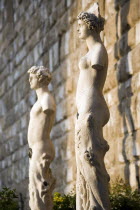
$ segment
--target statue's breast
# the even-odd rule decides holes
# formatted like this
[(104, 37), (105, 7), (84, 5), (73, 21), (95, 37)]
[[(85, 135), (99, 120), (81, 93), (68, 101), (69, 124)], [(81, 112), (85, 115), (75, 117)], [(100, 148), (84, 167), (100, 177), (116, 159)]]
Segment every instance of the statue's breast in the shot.
[(85, 56), (81, 58), (79, 62), (79, 68), (82, 69), (87, 69), (89, 66), (89, 61), (87, 57)]
[(33, 117), (40, 114), (42, 112), (42, 108), (39, 102), (36, 102), (32, 108), (30, 114), (32, 117)]

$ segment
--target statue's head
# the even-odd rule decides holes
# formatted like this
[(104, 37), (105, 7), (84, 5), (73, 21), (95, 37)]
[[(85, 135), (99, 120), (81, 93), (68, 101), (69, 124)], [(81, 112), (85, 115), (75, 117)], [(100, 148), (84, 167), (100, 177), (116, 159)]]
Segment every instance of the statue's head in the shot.
[(28, 70), (29, 76), (29, 80), (31, 88), (32, 89), (36, 89), (43, 86), (48, 86), (49, 82), (50, 83), (52, 76), (51, 78), (51, 73), (50, 73), (48, 68), (46, 68), (43, 66), (33, 66)]
[(99, 9), (99, 5), (96, 3), (95, 2), (92, 8), (91, 8), (86, 12), (82, 12), (77, 16), (78, 22), (78, 28), (79, 38), (84, 39), (86, 39), (89, 35), (93, 34), (93, 31), (97, 33), (98, 35), (104, 28), (104, 23), (105, 21), (103, 17), (101, 17)]

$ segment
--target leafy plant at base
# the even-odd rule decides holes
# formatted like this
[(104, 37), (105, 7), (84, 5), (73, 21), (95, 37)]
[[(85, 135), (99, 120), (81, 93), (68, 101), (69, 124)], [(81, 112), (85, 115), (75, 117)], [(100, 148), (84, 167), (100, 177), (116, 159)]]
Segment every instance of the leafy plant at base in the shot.
[(130, 185), (124, 183), (123, 180), (118, 179), (116, 183), (111, 185), (110, 193), (109, 198), (110, 196), (111, 208), (113, 210), (140, 210), (140, 192), (139, 194), (138, 190), (132, 190), (130, 186)]
[(61, 195), (61, 194), (57, 192), (55, 193), (54, 194), (53, 200), (54, 204), (53, 210), (76, 210), (76, 195), (72, 194), (65, 195)]
[[(138, 190), (132, 190), (130, 186), (130, 185), (124, 183), (123, 180), (119, 179), (117, 179), (116, 182), (111, 185), (109, 194), (111, 205), (111, 210), (140, 210), (140, 194)], [(61, 195), (61, 194), (56, 192), (55, 194), (54, 192), (54, 206), (53, 210), (76, 210), (76, 195), (72, 194), (65, 195)]]
[(17, 210), (19, 209), (18, 205), (18, 201), (17, 200), (18, 196), (16, 194), (15, 190), (16, 189), (12, 190), (6, 187), (5, 186), (2, 190), (1, 192), (0, 190), (0, 210)]

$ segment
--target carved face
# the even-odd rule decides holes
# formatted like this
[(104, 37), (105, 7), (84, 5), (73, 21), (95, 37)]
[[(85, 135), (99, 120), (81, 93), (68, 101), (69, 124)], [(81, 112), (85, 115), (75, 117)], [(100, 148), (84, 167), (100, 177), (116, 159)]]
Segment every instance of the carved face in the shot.
[(84, 21), (79, 19), (78, 21), (78, 25), (77, 29), (79, 36), (79, 38), (84, 40), (91, 34), (91, 30), (89, 30), (87, 25)]
[(31, 89), (35, 89), (39, 88), (39, 82), (37, 77), (36, 74), (34, 74), (30, 73), (29, 75), (29, 79), (30, 87)]

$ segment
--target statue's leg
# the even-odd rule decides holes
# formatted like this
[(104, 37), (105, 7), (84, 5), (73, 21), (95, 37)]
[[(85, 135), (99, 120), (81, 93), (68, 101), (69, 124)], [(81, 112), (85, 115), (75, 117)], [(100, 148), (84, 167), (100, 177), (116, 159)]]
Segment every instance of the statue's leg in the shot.
[(36, 154), (33, 154), (30, 161), (29, 177), (30, 185), (29, 183), (30, 201), (29, 203), (31, 210), (52, 210), (53, 207), (52, 192), (54, 188), (55, 180), (53, 176), (49, 167), (50, 163), (50, 160), (46, 158), (47, 157), (43, 154), (39, 157), (41, 158), (36, 157)]
[[(84, 196), (82, 200), (81, 198), (82, 206), (86, 200), (87, 206), (85, 204), (84, 210), (94, 209), (101, 210), (108, 210), (110, 209), (110, 205), (108, 193), (108, 185), (109, 177), (105, 168), (104, 161), (104, 156), (109, 147), (107, 143), (104, 139), (102, 133), (102, 127), (101, 120), (99, 123), (98, 119), (94, 118), (93, 114), (86, 114), (88, 115), (84, 116), (84, 120), (81, 119), (77, 120), (76, 131), (76, 146), (77, 166), (80, 170), (80, 171), (84, 178), (86, 185), (82, 183), (83, 188), (85, 188), (86, 192), (86, 196)], [(82, 186), (81, 189), (81, 194), (83, 194), (82, 191)], [(89, 205), (88, 203), (89, 200)]]
[[(89, 209), (89, 200), (87, 196), (86, 182), (84, 177), (83, 174), (83, 166), (78, 154), (82, 152), (81, 148), (81, 143), (82, 137), (81, 135), (83, 132), (81, 125), (77, 119), (77, 121), (75, 129), (75, 148), (76, 156), (77, 172), (76, 189), (76, 210), (84, 210)], [(85, 148), (83, 147), (82, 147), (83, 150)], [(79, 116), (79, 115), (80, 114), (76, 115)]]
[(76, 210), (83, 210), (82, 203), (83, 203), (81, 197), (81, 193), (82, 189), (81, 188), (81, 183), (82, 185), (80, 178), (80, 172), (78, 167), (77, 169), (77, 175), (76, 190)]
[(77, 169), (77, 173), (76, 190), (76, 210), (89, 210), (90, 202), (88, 195), (88, 191), (86, 187), (87, 185), (85, 179), (83, 175), (83, 168), (82, 163), (79, 157), (79, 146), (77, 145), (78, 146), (78, 150), (76, 151), (76, 155)]
[[(103, 208), (101, 208), (100, 203), (101, 203), (98, 198), (98, 188), (96, 185), (96, 174), (94, 174), (93, 168), (91, 168), (89, 167), (89, 163), (86, 162), (84, 157), (83, 157), (84, 159), (80, 158), (82, 157), (82, 154), (81, 154), (77, 163), (82, 163), (82, 167), (81, 168), (81, 164), (78, 164), (77, 170), (77, 174), (76, 191), (76, 210), (87, 210), (97, 208), (97, 210), (103, 210)], [(91, 176), (91, 179), (88, 178)], [(94, 191), (91, 190), (93, 190), (94, 187)], [(93, 184), (93, 188), (92, 187)]]
[(36, 177), (35, 171), (33, 169), (34, 162), (33, 164), (32, 160), (30, 160), (29, 173), (29, 195), (30, 199), (29, 201), (29, 205), (31, 209), (32, 210), (39, 210), (39, 198), (40, 200), (38, 190), (36, 184), (35, 175)]
[(87, 119), (86, 124), (86, 126), (85, 126), (87, 130), (86, 135), (91, 143), (91, 147), (87, 148), (87, 152), (86, 150), (85, 153), (80, 156), (81, 160), (83, 163), (83, 167), (85, 178), (91, 190), (91, 196), (93, 196), (94, 197), (92, 205), (96, 207), (95, 208), (103, 210), (103, 209), (108, 210), (110, 209), (110, 203), (108, 193), (108, 186), (109, 176), (106, 170), (104, 162), (104, 156), (107, 151), (108, 151), (109, 147), (106, 141), (104, 140), (102, 132), (102, 121), (100, 121), (92, 114), (90, 114)]

